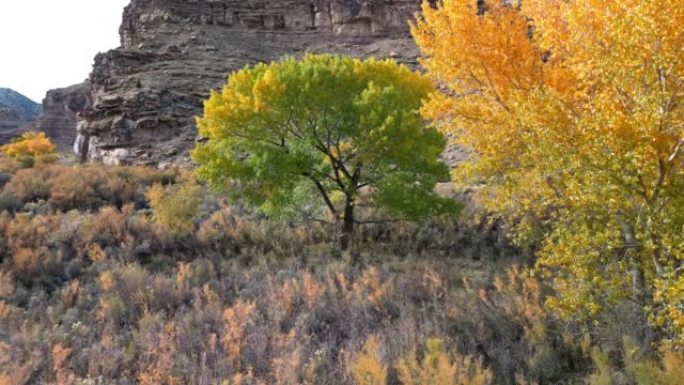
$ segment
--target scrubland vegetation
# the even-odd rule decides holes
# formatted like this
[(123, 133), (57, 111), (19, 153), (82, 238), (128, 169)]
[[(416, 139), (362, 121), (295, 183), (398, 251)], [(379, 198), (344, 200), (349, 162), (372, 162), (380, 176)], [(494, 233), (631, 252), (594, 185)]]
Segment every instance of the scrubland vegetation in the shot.
[(340, 253), (333, 225), (269, 219), (238, 205), (228, 205), (181, 170), (160, 171), (144, 168), (48, 164), (20, 169), (12, 159), (4, 158), (5, 182), (2, 191), (0, 295), (0, 384), (510, 384), (555, 383), (678, 383), (682, 371), (681, 356), (670, 350), (664, 352), (666, 367), (632, 343), (639, 320), (632, 319), (629, 309), (616, 308), (597, 323), (569, 322), (546, 312), (542, 304), (550, 288), (533, 276), (519, 250), (510, 245), (482, 212), (467, 212), (462, 219), (440, 218), (421, 223), (389, 222), (357, 228), (355, 252)]
[(0, 219), (2, 254), (0, 289), (0, 384), (111, 384), (452, 384), (577, 383), (596, 368), (595, 378), (633, 376), (623, 364), (628, 356), (660, 377), (662, 368), (649, 365), (633, 347), (624, 350), (622, 341), (637, 325), (617, 312), (598, 329), (587, 323), (565, 322), (543, 311), (544, 287), (527, 269), (515, 249), (496, 240), (497, 234), (481, 224), (439, 218), (420, 225), (402, 222), (372, 225), (358, 230), (359, 255), (340, 254), (335, 236), (326, 225), (269, 220), (238, 206), (227, 206), (183, 172), (120, 167), (51, 165), (13, 171), (0, 194), (5, 211)]
[[(33, 132), (2, 148), (0, 163), (0, 384), (258, 384), (457, 385), (508, 384), (676, 385), (684, 380), (684, 243), (682, 134), (684, 78), (684, 7), (680, 1), (526, 1), (516, 7), (509, 2), (448, 0), (427, 3), (411, 31), (424, 53), (425, 77), (392, 63), (320, 56), (249, 67), (232, 75), (223, 91), (213, 93), (198, 124), (203, 139), (193, 153), (200, 171), (72, 165), (57, 156), (47, 137)], [(471, 152), (471, 158), (453, 171), (457, 194), (435, 194), (446, 170), (437, 157), (446, 144), (441, 132)], [(442, 88), (436, 93), (427, 78)]]

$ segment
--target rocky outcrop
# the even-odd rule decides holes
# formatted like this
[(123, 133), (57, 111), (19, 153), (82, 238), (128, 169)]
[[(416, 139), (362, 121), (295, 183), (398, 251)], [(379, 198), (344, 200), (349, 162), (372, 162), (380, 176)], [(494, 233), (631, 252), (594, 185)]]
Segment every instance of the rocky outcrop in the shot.
[(405, 32), (407, 28), (406, 22), (417, 9), (420, 1), (404, 0), (200, 0), (136, 0), (126, 9), (120, 32), (123, 46), (134, 46), (147, 40), (151, 31), (159, 24), (214, 25), (237, 31), (251, 30), (298, 33), (309, 32), (320, 35), (326, 33), (337, 36), (374, 36)]
[(13, 138), (19, 136), (28, 129), (27, 124), (33, 120), (40, 112), (41, 108), (39, 104), (34, 102), (18, 92), (5, 88), (0, 88), (0, 143), (7, 143)]
[(27, 123), (22, 120), (16, 111), (10, 108), (0, 106), (0, 143), (5, 143), (9, 142), (13, 138), (19, 136), (23, 131), (22, 127)]
[(194, 117), (202, 113), (202, 103), (212, 89), (220, 88), (230, 72), (256, 62), (275, 60), (285, 55), (301, 55), (305, 52), (327, 52), (360, 56), (393, 57), (408, 64), (415, 64), (417, 52), (408, 34), (408, 21), (419, 8), (420, 0), (133, 0), (124, 12), (120, 31), (122, 47), (97, 56), (89, 80), (88, 97), (78, 100), (87, 102), (87, 108), (70, 109), (79, 112), (74, 148), (83, 160), (103, 162), (109, 164), (145, 164), (158, 165), (189, 162), (188, 150), (193, 147), (196, 137)]
[(45, 132), (53, 141), (61, 151), (70, 151), (74, 142), (76, 136), (77, 112), (85, 110), (91, 105), (90, 100), (90, 83), (86, 82), (69, 87), (48, 91), (43, 101), (43, 111), (41, 115), (27, 126), (28, 129)]

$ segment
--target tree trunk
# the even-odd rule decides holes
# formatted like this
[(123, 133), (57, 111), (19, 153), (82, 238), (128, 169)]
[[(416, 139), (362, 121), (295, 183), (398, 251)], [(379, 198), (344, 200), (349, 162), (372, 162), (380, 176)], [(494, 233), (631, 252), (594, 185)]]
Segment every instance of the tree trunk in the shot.
[(646, 312), (646, 308), (653, 305), (653, 300), (650, 294), (650, 290), (647, 286), (643, 267), (641, 263), (638, 248), (638, 243), (632, 226), (623, 221), (621, 225), (625, 242), (625, 257), (631, 266), (632, 284), (634, 293), (635, 309), (635, 316), (638, 323), (636, 331), (634, 329), (636, 342), (643, 351), (648, 355), (652, 355), (652, 344), (654, 340), (654, 333), (649, 322)]
[(354, 227), (355, 223), (354, 216), (354, 206), (353, 202), (347, 201), (345, 207), (341, 225), (340, 242), (340, 246), (342, 250), (348, 250), (351, 244), (353, 239)]

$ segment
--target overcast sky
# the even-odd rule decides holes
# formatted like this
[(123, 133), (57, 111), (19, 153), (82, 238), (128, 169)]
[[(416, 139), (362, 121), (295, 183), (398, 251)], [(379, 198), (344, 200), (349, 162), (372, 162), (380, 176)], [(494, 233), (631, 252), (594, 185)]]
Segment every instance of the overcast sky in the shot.
[(40, 103), (48, 89), (63, 87), (78, 83), (87, 78), (90, 72), (95, 54), (119, 46), (118, 30), (123, 9), (131, 0), (0, 0), (0, 87), (11, 88)]

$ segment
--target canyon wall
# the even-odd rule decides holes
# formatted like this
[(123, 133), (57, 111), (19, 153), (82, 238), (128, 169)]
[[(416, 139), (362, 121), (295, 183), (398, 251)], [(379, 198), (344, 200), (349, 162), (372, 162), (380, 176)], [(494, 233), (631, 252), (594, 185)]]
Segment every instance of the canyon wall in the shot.
[(285, 55), (301, 56), (306, 52), (343, 54), (361, 57), (391, 57), (410, 65), (415, 65), (418, 53), (409, 35), (408, 22), (419, 9), (421, 0), (134, 0), (125, 8), (120, 29), (121, 47), (98, 55), (88, 82), (88, 105), (77, 110), (74, 149), (82, 161), (97, 161), (109, 164), (143, 164), (159, 166), (189, 163), (189, 152), (196, 140), (195, 116), (202, 114), (202, 103), (212, 89), (220, 89), (231, 72), (253, 63), (275, 60)]
[(77, 121), (77, 112), (85, 110), (91, 105), (90, 96), (90, 82), (85, 82), (72, 86), (48, 91), (42, 103), (42, 114), (33, 121), (27, 125), (26, 129), (31, 130), (45, 132), (58, 147), (61, 152), (70, 152), (77, 134), (75, 129)]

